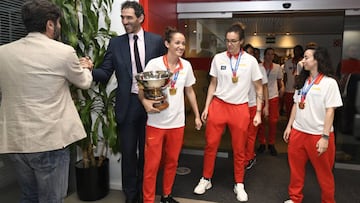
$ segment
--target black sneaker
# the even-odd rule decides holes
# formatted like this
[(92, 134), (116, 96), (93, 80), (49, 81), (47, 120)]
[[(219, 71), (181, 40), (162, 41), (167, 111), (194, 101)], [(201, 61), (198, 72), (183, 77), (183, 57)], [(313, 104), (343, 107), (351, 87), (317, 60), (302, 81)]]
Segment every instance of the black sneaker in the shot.
[(247, 170), (251, 169), (255, 164), (256, 163), (256, 159), (254, 156), (254, 158), (250, 160), (246, 167)]
[(271, 155), (273, 156), (277, 156), (277, 154), (278, 154), (276, 149), (274, 145), (268, 145), (268, 150), (269, 150)]
[(170, 194), (168, 197), (161, 196), (161, 198), (160, 203), (180, 203), (174, 199), (173, 198)]
[(265, 145), (264, 144), (260, 144), (257, 150), (257, 152), (261, 154), (264, 153), (265, 149)]

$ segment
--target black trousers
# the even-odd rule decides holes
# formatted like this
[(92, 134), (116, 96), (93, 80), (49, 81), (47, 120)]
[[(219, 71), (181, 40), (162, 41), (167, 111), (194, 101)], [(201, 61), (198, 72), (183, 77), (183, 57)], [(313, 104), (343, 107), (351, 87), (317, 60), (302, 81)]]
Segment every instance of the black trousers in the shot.
[(137, 94), (131, 94), (131, 99), (128, 108), (125, 121), (122, 123), (118, 123), (118, 133), (120, 144), (122, 156), (121, 162), (122, 168), (122, 187), (124, 192), (127, 199), (135, 199), (139, 198), (139, 194), (142, 194), (143, 171), (144, 163), (145, 130), (147, 115), (145, 111), (143, 106), (139, 100)]

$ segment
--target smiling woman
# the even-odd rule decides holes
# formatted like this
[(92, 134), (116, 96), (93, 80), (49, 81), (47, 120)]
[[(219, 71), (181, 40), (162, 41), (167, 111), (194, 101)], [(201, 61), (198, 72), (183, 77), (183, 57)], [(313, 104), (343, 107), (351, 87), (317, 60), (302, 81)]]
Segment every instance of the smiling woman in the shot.
[(186, 60), (182, 58), (185, 48), (185, 38), (183, 34), (172, 27), (168, 27), (165, 32), (165, 45), (168, 51), (165, 55), (150, 60), (146, 66), (144, 72), (153, 71), (169, 71), (172, 75), (168, 85), (162, 90), (169, 105), (167, 109), (162, 110), (153, 105), (158, 101), (148, 100), (144, 95), (144, 90), (139, 89), (139, 97), (144, 107), (148, 114), (148, 118), (146, 127), (144, 177), (143, 189), (144, 203), (151, 203), (155, 201), (156, 179), (160, 164), (164, 163), (163, 189), (162, 193), (161, 202), (167, 203), (169, 202), (178, 203), (171, 195), (178, 164), (179, 155), (182, 147), (185, 125), (185, 113), (184, 96), (187, 97), (195, 117), (194, 121), (196, 130), (200, 130), (202, 124), (200, 117), (195, 93), (192, 86), (196, 83), (191, 64)]

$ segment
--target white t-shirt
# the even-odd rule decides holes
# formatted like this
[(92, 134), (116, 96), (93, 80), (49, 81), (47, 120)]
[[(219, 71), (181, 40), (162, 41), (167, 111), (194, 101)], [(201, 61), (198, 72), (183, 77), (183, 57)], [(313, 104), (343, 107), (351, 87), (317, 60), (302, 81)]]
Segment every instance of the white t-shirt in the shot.
[[(279, 96), (278, 87), (277, 79), (282, 79), (283, 75), (282, 69), (281, 68), (279, 64), (272, 63), (273, 66), (271, 70), (266, 70), (266, 74), (268, 79), (268, 85), (269, 99), (271, 99)], [(263, 62), (262, 64), (259, 64), (264, 67)]]
[[(298, 105), (301, 100), (300, 90), (296, 90), (294, 96), (294, 102), (296, 106), (296, 112), (295, 119), (293, 123), (293, 128), (306, 133), (313, 134), (323, 134), (325, 116), (326, 108), (333, 107), (338, 107), (342, 106), (342, 101), (338, 85), (336, 81), (332, 78), (324, 76), (319, 84), (315, 84), (311, 87), (306, 96), (304, 109), (300, 109)], [(333, 126), (330, 130), (333, 131)], [(305, 81), (308, 82), (308, 80)]]
[[(185, 115), (184, 92), (184, 88), (192, 86), (196, 81), (191, 64), (187, 60), (180, 58), (183, 68), (179, 72), (177, 80), (175, 84), (176, 91), (175, 95), (169, 95), (170, 84), (163, 90), (163, 94), (166, 96), (169, 107), (159, 113), (153, 114), (148, 114), (147, 125), (158, 128), (166, 129), (182, 127), (185, 125)], [(161, 70), (168, 70), (163, 61), (163, 56), (150, 60), (146, 66), (144, 71)]]
[(284, 67), (284, 72), (285, 72), (287, 76), (287, 80), (285, 86), (285, 92), (292, 93), (294, 93), (295, 89), (294, 90), (295, 77), (297, 70), (297, 63), (294, 63), (293, 59), (289, 59), (285, 62)]
[(217, 78), (217, 86), (214, 95), (220, 99), (228, 103), (233, 104), (242, 104), (248, 102), (249, 100), (248, 96), (250, 88), (252, 85), (252, 81), (256, 81), (262, 78), (262, 75), (258, 64), (255, 58), (247, 53), (246, 52), (242, 52), (238, 67), (237, 74), (238, 78), (238, 82), (234, 83), (232, 81), (232, 69), (230, 63), (230, 59), (234, 70), (236, 65), (237, 60), (235, 57), (229, 58), (226, 51), (216, 54), (214, 57), (211, 64), (210, 75)]
[[(251, 107), (256, 106), (256, 90), (254, 85), (251, 85), (249, 92), (249, 99), (248, 106)], [(263, 85), (268, 83), (268, 79), (267, 77), (265, 68), (263, 66), (259, 66), (260, 69), (262, 74), (262, 83)]]

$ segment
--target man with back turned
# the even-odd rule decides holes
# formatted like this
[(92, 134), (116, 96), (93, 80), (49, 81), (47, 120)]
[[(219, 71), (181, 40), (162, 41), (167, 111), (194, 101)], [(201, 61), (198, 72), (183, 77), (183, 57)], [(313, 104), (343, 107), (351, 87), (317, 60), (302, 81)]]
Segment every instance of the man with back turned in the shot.
[(17, 173), (17, 177), (21, 190), (21, 202), (62, 203), (67, 194), (70, 154), (68, 145), (84, 138), (86, 134), (70, 93), (69, 84), (71, 83), (82, 89), (86, 89), (90, 87), (92, 80), (91, 70), (92, 62), (85, 58), (79, 60), (73, 48), (58, 41), (61, 29), (60, 20), (62, 16), (60, 9), (48, 0), (26, 0), (22, 7), (22, 19), (28, 34), (23, 38), (11, 43), (0, 46), (0, 88), (2, 92), (2, 100), (0, 108), (0, 153), (8, 154), (13, 163)]

